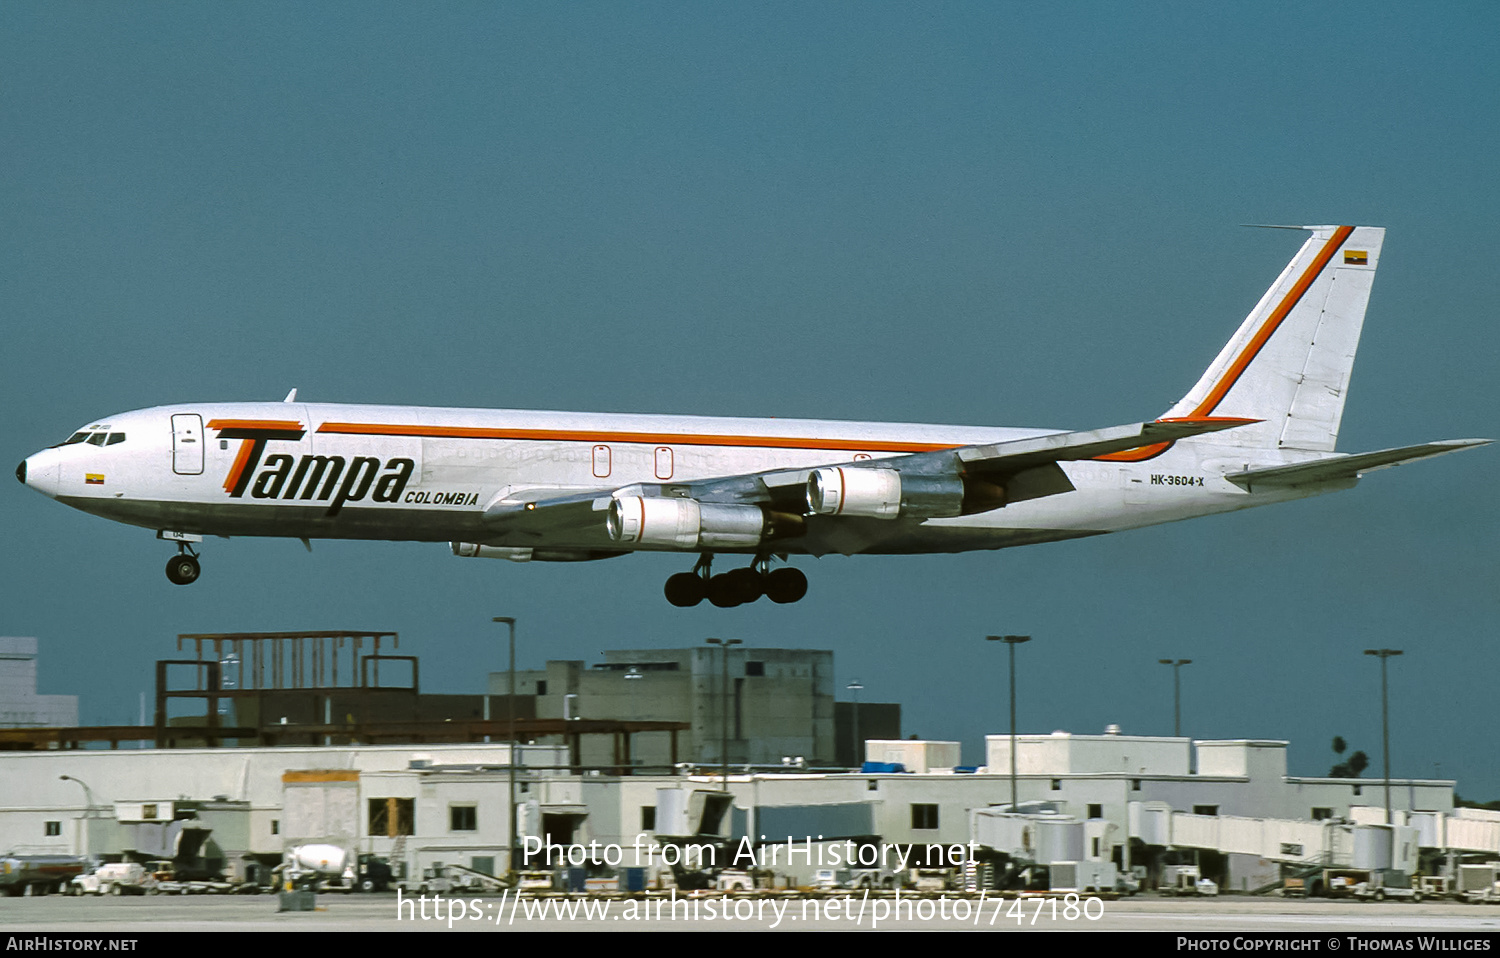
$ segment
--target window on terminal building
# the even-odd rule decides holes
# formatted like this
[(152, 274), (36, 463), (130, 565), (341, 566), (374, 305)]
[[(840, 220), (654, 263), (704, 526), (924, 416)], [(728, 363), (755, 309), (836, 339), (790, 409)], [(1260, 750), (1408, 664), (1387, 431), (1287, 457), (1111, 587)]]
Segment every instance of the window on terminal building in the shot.
[(1334, 813), (1332, 807), (1312, 807), (1310, 815), (1311, 819), (1315, 821), (1327, 820), (1333, 818)]
[(935, 804), (929, 804), (913, 803), (911, 807), (911, 828), (916, 829), (939, 829), (939, 806)]
[(1051, 790), (1057, 791), (1062, 789), (1062, 780), (1055, 778), (1050, 781)]
[(1088, 819), (1098, 819), (1103, 818), (1102, 804), (1088, 804)]
[(748, 677), (761, 677), (765, 676), (764, 661), (747, 661), (745, 665), (745, 675)]
[(450, 805), (450, 831), (477, 831), (477, 808), (473, 805)]
[(656, 806), (641, 806), (641, 831), (653, 831), (656, 826)]
[(1193, 814), (1197, 815), (1212, 816), (1217, 816), (1219, 811), (1219, 805), (1193, 805)]
[(536, 683), (536, 695), (543, 696), (547, 694), (547, 680), (538, 680)]
[(45, 836), (61, 836), (61, 825), (60, 821), (45, 821)]

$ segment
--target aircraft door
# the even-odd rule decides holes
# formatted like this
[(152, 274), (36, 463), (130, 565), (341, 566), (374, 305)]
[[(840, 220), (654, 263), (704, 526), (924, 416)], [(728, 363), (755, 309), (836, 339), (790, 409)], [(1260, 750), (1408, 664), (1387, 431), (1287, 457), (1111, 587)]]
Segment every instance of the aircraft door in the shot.
[(203, 430), (201, 417), (197, 414), (174, 414), (172, 418), (173, 440), (173, 471), (180, 475), (198, 475), (203, 473), (204, 460)]
[(1119, 474), (1123, 492), (1124, 502), (1128, 505), (1146, 504), (1151, 500), (1148, 491), (1148, 479), (1146, 474), (1130, 469), (1122, 469)]

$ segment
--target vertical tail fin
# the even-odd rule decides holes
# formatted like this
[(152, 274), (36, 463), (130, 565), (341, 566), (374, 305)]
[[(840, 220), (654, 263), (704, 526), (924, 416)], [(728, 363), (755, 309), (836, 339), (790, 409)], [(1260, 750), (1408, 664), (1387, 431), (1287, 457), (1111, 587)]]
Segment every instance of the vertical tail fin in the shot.
[(1305, 226), (1312, 234), (1191, 391), (1161, 418), (1231, 416), (1263, 420), (1216, 436), (1213, 442), (1258, 447), (1330, 451), (1334, 450), (1357, 346), (1385, 231), (1379, 227)]

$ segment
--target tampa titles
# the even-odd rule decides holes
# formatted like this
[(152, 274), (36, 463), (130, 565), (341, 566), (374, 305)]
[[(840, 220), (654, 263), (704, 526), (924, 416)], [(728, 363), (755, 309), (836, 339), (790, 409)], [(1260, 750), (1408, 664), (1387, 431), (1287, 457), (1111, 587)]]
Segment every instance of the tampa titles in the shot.
[(345, 503), (362, 501), (368, 496), (373, 502), (400, 502), (404, 493), (406, 502), (441, 505), (477, 505), (478, 493), (413, 491), (406, 494), (406, 487), (415, 469), (415, 460), (399, 456), (385, 461), (377, 457), (304, 454), (297, 456), (281, 453), (264, 456), (266, 443), (273, 440), (300, 441), (306, 432), (297, 422), (215, 420), (207, 424), (223, 439), (241, 439), (242, 446), (223, 484), (230, 498), (243, 499), (248, 491), (250, 498), (328, 502), (327, 517), (337, 516)]

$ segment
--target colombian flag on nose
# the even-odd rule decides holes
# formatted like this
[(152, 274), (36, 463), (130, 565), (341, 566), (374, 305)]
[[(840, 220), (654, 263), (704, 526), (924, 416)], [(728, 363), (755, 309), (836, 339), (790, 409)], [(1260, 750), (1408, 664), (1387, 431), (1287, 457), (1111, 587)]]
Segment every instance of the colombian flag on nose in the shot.
[(100, 485), (104, 484), (105, 478), (103, 474), (86, 474), (86, 484), (93, 485)]

